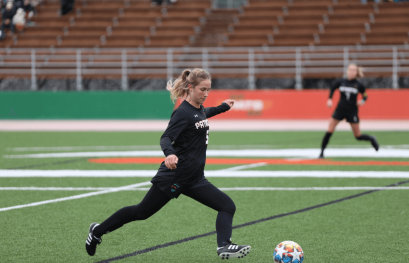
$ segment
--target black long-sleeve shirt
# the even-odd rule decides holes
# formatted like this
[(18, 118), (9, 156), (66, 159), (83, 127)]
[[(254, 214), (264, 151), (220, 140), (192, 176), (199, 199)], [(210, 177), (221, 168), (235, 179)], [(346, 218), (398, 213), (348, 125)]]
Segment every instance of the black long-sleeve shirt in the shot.
[(200, 109), (193, 106), (184, 100), (179, 107), (173, 112), (167, 128), (161, 137), (160, 144), (165, 156), (175, 154), (178, 158), (177, 168), (173, 170), (168, 169), (163, 161), (156, 175), (151, 181), (164, 181), (177, 182), (181, 184), (193, 184), (204, 177), (204, 170), (206, 159), (206, 153), (209, 137), (209, 121), (206, 119), (229, 110), (231, 108), (224, 102), (220, 106), (205, 108), (201, 105)]
[(356, 104), (357, 102), (358, 93), (361, 93), (364, 101), (368, 97), (365, 91), (365, 87), (359, 81), (355, 79), (351, 80), (345, 79), (340, 79), (336, 81), (332, 87), (331, 86), (329, 98), (332, 98), (333, 94), (336, 89), (339, 89), (341, 97), (336, 110), (340, 110), (347, 111), (354, 110), (358, 109)]
[(4, 11), (2, 15), (2, 19), (5, 20), (7, 19), (12, 20), (15, 14), (16, 14), (16, 10), (13, 6), (13, 8), (9, 10), (5, 9), (4, 10)]

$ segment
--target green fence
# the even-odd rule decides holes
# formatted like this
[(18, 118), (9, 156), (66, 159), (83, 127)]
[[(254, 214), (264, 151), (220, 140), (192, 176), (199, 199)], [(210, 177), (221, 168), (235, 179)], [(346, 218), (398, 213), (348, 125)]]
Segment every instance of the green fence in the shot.
[(167, 91), (113, 91), (105, 92), (97, 91), (93, 92), (0, 92), (0, 119), (169, 119), (174, 106), (170, 99), (170, 93)]

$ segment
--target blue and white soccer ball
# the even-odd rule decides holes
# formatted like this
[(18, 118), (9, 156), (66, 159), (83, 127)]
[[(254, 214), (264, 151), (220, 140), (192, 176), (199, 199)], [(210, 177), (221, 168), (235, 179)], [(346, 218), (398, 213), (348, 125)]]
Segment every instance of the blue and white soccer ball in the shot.
[(283, 241), (276, 246), (273, 257), (275, 263), (302, 263), (304, 259), (304, 253), (301, 247), (296, 242), (290, 241)]

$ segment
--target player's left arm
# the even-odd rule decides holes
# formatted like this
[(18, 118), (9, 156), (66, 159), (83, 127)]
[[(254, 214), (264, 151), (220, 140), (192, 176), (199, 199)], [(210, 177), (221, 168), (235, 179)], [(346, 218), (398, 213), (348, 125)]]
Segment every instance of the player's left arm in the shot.
[(222, 104), (216, 107), (209, 107), (204, 109), (206, 117), (209, 118), (224, 112), (228, 111), (234, 104), (234, 100), (228, 99), (224, 101), (223, 100)]
[(361, 95), (362, 93), (362, 99), (358, 101), (357, 102), (357, 106), (361, 106), (364, 105), (368, 97), (368, 96), (365, 90), (366, 90), (364, 86), (361, 84), (360, 90), (359, 88)]

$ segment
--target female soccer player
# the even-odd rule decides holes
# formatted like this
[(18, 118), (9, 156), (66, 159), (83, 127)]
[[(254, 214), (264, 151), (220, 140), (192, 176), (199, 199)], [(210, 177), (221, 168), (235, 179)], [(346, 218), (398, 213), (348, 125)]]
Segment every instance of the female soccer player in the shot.
[(228, 111), (234, 104), (233, 100), (227, 99), (219, 106), (206, 108), (202, 105), (208, 96), (211, 88), (211, 76), (202, 69), (186, 70), (175, 81), (169, 80), (166, 88), (170, 91), (173, 102), (179, 98), (185, 99), (177, 109), (173, 112), (167, 128), (161, 137), (160, 142), (161, 147), (166, 157), (156, 174), (151, 181), (153, 185), (139, 204), (122, 208), (100, 224), (94, 222), (90, 225), (88, 237), (86, 241), (86, 249), (89, 255), (93, 256), (96, 250), (96, 246), (101, 243), (101, 236), (115, 230), (132, 221), (147, 219), (158, 211), (173, 198), (177, 198), (181, 193), (217, 211), (216, 226), (218, 248), (217, 252), (220, 258), (241, 258), (250, 252), (251, 247), (247, 245), (237, 245), (231, 243), (232, 225), (233, 218), (236, 208), (230, 197), (218, 189), (205, 178), (204, 171), (209, 134), (209, 123), (207, 119), (221, 113)]
[[(329, 98), (327, 102), (327, 107), (332, 107), (333, 104), (332, 99), (333, 94), (336, 89), (339, 89), (341, 94), (340, 100), (337, 107), (330, 120), (328, 129), (322, 141), (321, 150), (319, 158), (324, 158), (324, 151), (328, 143), (330, 138), (339, 122), (344, 119), (349, 122), (354, 135), (357, 140), (361, 140), (370, 141), (375, 150), (378, 151), (379, 147), (378, 143), (375, 137), (364, 134), (361, 134), (359, 123), (358, 111), (358, 107), (364, 105), (368, 97), (365, 91), (365, 87), (356, 79), (363, 77), (363, 70), (355, 64), (349, 64), (347, 71), (347, 78), (343, 79), (337, 80), (330, 90)], [(357, 102), (358, 93), (362, 93), (362, 99)]]

